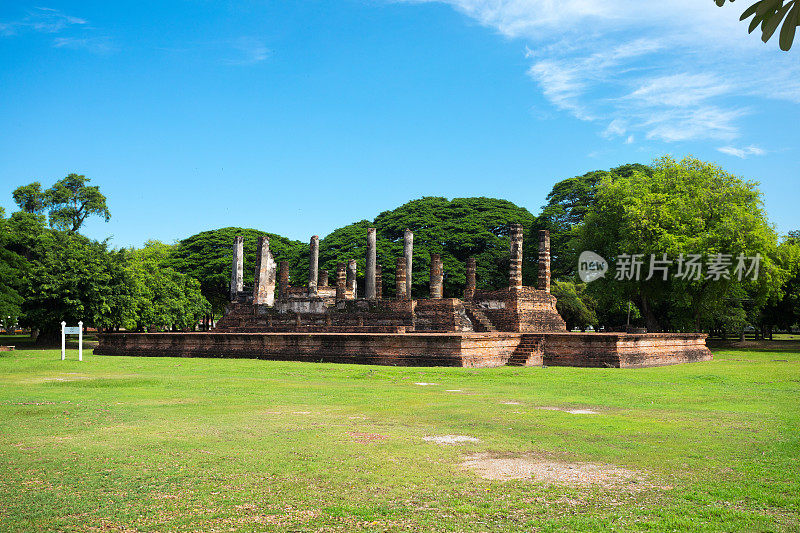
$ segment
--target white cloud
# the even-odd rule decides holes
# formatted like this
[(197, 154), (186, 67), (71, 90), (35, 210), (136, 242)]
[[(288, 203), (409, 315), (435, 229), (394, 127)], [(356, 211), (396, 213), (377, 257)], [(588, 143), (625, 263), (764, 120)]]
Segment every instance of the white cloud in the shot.
[[(538, 85), (543, 95), (553, 106), (582, 120), (597, 122), (602, 136), (624, 142), (637, 132), (649, 139), (671, 142), (691, 140), (732, 140), (743, 135), (739, 119), (750, 112), (752, 99), (765, 98), (800, 103), (800, 62), (780, 51), (775, 43), (764, 44), (747, 33), (745, 24), (737, 21), (743, 7), (735, 5), (718, 8), (712, 0), (672, 0), (668, 2), (633, 2), (626, 0), (409, 0), (414, 3), (429, 2), (446, 3), (473, 19), (507, 37), (524, 41), (531, 65), (527, 73)], [(765, 91), (763, 87), (778, 87), (782, 90)]]
[(692, 108), (678, 109), (668, 109), (652, 112), (647, 119), (642, 122), (642, 127), (647, 130), (646, 138), (670, 142), (708, 139), (729, 140), (736, 138), (740, 135), (736, 120), (746, 113), (742, 110), (735, 109), (729, 110), (723, 109), (712, 106), (701, 106)]
[(71, 26), (79, 26), (86, 25), (87, 21), (83, 19), (65, 14), (57, 9), (39, 7), (30, 10), (24, 18), (16, 21), (12, 21), (0, 22), (0, 35), (11, 36), (27, 30), (44, 33), (57, 33)]
[(691, 74), (681, 73), (644, 79), (639, 86), (619, 100), (619, 106), (611, 112), (628, 115), (645, 134), (646, 138), (660, 140), (668, 142), (707, 139), (731, 140), (739, 135), (737, 120), (747, 112), (733, 105), (722, 106), (715, 103), (721, 97), (732, 92), (731, 85), (710, 74)]
[(75, 37), (58, 37), (54, 39), (53, 45), (57, 48), (66, 48), (76, 50), (86, 50), (98, 54), (103, 54), (110, 53), (116, 50), (116, 49), (109, 39), (104, 37), (85, 37), (81, 38)]
[(242, 37), (231, 43), (231, 45), (236, 54), (236, 57), (226, 59), (224, 62), (233, 65), (250, 65), (264, 61), (270, 56), (271, 51), (262, 40), (250, 37)]
[(452, 4), (467, 15), (479, 21), (484, 25), (496, 28), (502, 33), (510, 37), (528, 36), (542, 30), (546, 31), (555, 26), (562, 26), (571, 22), (575, 15), (585, 18), (613, 18), (613, 13), (608, 3), (591, 0), (543, 0), (539, 1), (517, 0), (445, 0), (445, 3)]
[(741, 148), (736, 148), (732, 146), (726, 146), (717, 148), (718, 151), (723, 153), (743, 159), (751, 155), (761, 156), (766, 154), (766, 150), (753, 145)]
[(86, 19), (65, 14), (59, 10), (45, 7), (37, 7), (27, 12), (26, 16), (19, 20), (8, 22), (0, 22), (0, 35), (7, 37), (12, 37), (28, 32), (47, 34), (59, 34), (52, 39), (52, 45), (56, 48), (83, 50), (98, 54), (110, 53), (116, 50), (110, 38), (97, 35)]
[(617, 118), (617, 119), (612, 120), (602, 134), (606, 138), (611, 138), (625, 135), (627, 129), (625, 121), (621, 119)]
[(726, 82), (720, 81), (715, 75), (702, 73), (691, 74), (685, 73), (680, 73), (647, 79), (635, 90), (625, 98), (637, 101), (641, 104), (663, 106), (688, 107), (702, 104), (711, 98), (723, 95), (731, 92), (731, 86)]
[(558, 108), (570, 112), (578, 118), (585, 120), (591, 120), (595, 118), (580, 102), (581, 96), (588, 84), (582, 77), (578, 67), (564, 66), (554, 61), (543, 60), (530, 67), (528, 74), (538, 82), (546, 98)]

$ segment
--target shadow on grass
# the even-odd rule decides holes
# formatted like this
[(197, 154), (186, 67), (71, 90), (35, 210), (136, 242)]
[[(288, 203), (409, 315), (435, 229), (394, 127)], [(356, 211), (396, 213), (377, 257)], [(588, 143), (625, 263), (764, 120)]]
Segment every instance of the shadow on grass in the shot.
[(708, 339), (707, 344), (708, 348), (713, 351), (720, 350), (733, 350), (738, 351), (763, 352), (800, 353), (800, 341), (796, 340), (761, 340), (757, 341), (753, 340), (747, 340), (743, 341), (735, 340), (730, 340)]

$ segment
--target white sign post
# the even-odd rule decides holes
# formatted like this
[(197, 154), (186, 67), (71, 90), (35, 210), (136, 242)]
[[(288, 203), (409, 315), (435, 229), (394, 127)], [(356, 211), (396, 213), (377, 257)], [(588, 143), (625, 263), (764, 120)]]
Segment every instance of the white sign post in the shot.
[(82, 352), (83, 322), (79, 321), (77, 327), (67, 327), (65, 320), (60, 323), (62, 327), (61, 360), (65, 360), (65, 335), (73, 335), (77, 334), (79, 338), (79, 361), (82, 361)]

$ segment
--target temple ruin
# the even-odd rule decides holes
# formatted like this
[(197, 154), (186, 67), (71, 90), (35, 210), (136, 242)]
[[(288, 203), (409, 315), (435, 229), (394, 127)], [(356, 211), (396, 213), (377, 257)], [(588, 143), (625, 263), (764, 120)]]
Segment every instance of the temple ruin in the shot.
[(328, 271), (319, 271), (319, 237), (311, 237), (308, 283), (292, 287), (286, 260), (277, 265), (270, 251), (268, 238), (259, 236), (253, 288), (243, 287), (244, 258), (242, 236), (234, 238), (231, 275), (231, 302), (213, 332), (200, 333), (103, 334), (96, 353), (112, 355), (170, 355), (231, 357), (405, 365), (489, 366), (512, 365), (532, 366), (553, 365), (630, 367), (651, 366), (711, 359), (703, 334), (651, 333), (569, 333), (556, 308), (556, 299), (550, 292), (550, 239), (547, 230), (539, 231), (538, 277), (536, 287), (522, 285), (523, 229), (518, 223), (509, 226), (510, 248), (508, 287), (489, 291), (476, 290), (476, 258), (466, 260), (466, 282), (462, 298), (445, 298), (443, 292), (445, 271), (440, 254), (430, 255), (429, 298), (412, 298), (413, 232), (406, 228), (403, 238), (403, 254), (395, 262), (395, 298), (383, 298), (382, 266), (377, 263), (377, 233), (375, 228), (368, 228), (363, 295), (358, 294), (356, 258), (337, 265), (334, 287), (328, 285)]

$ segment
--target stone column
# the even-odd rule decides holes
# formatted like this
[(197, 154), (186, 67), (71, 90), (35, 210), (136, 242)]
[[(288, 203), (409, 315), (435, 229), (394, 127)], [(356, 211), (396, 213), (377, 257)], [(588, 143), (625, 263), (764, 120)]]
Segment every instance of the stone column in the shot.
[(337, 264), (336, 291), (336, 302), (344, 301), (346, 297), (346, 268), (344, 263), (341, 262)]
[(289, 295), (289, 289), (290, 285), (289, 280), (289, 265), (288, 261), (284, 260), (280, 262), (279, 279), (279, 296), (283, 299), (287, 299)]
[(381, 301), (382, 297), (382, 265), (377, 263), (376, 268), (376, 299)]
[(407, 298), (406, 270), (406, 261), (405, 257), (398, 257), (396, 261), (396, 300), (403, 300)]
[(367, 234), (367, 249), (365, 275), (366, 275), (365, 286), (365, 295), (368, 300), (374, 300), (377, 298), (376, 289), (376, 228), (369, 228)]
[(523, 229), (521, 224), (511, 224), (509, 229), (510, 245), (509, 287), (512, 289), (522, 289), (522, 265), (523, 243)]
[(548, 230), (539, 230), (539, 250), (538, 273), (538, 289), (543, 291), (550, 292), (551, 271), (550, 269), (551, 265), (550, 250), (550, 238)]
[(309, 250), (310, 254), (309, 277), (308, 285), (309, 295), (317, 295), (318, 271), (319, 239), (317, 235), (311, 237)]
[(319, 283), (319, 287), (326, 288), (328, 287), (329, 281), (329, 274), (328, 270), (321, 270), (320, 273)]
[(412, 274), (413, 252), (413, 232), (406, 228), (404, 231), (404, 248), (405, 266), (406, 288), (406, 293), (409, 299), (412, 297), (412, 287), (413, 279)]
[(253, 300), (254, 304), (265, 304), (271, 307), (274, 303), (274, 298), (276, 275), (276, 265), (269, 248), (269, 238), (265, 236), (259, 236), (255, 268)]
[(466, 262), (466, 284), (464, 292), (464, 299), (470, 299), (474, 298), (476, 287), (476, 261), (474, 257), (469, 257)]
[(347, 272), (347, 288), (352, 291), (353, 299), (357, 299), (357, 263), (355, 259), (350, 259), (348, 263)]
[(439, 254), (431, 254), (430, 279), (430, 299), (441, 299), (443, 294), (443, 264)]
[(236, 300), (239, 292), (243, 291), (243, 236), (235, 236), (233, 247), (231, 280), (230, 289), (231, 301)]

